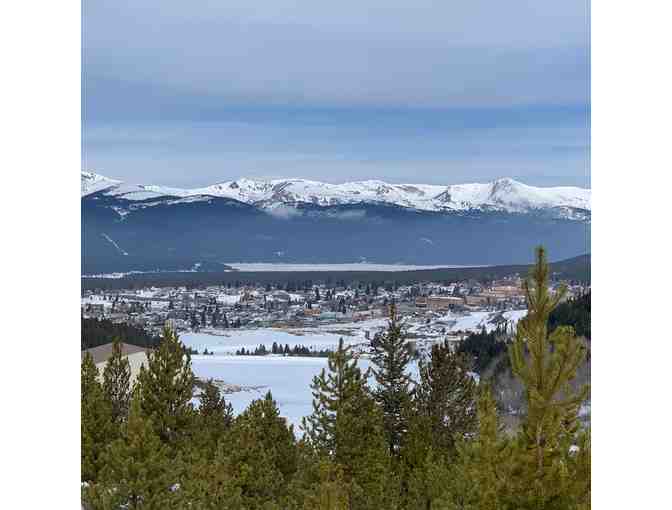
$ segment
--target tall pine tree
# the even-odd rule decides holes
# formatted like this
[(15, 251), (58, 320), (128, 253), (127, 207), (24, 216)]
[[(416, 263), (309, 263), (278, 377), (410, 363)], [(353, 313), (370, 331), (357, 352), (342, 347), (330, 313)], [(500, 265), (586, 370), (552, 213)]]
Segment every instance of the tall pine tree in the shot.
[(576, 481), (580, 473), (585, 476), (585, 462), (578, 462), (572, 447), (580, 443), (585, 451), (590, 445), (587, 434), (581, 431), (578, 415), (581, 404), (586, 400), (589, 390), (587, 385), (575, 391), (570, 385), (586, 355), (586, 345), (575, 336), (572, 326), (560, 326), (548, 334), (548, 317), (566, 295), (566, 286), (553, 293), (549, 292), (549, 269), (544, 248), (540, 247), (536, 251), (536, 263), (524, 287), (528, 305), (528, 315), (518, 323), (515, 339), (509, 350), (513, 373), (521, 380), (525, 388), (527, 411), (516, 441), (517, 482), (517, 504), (522, 507), (551, 509), (575, 508), (590, 501), (590, 483), (577, 486)]
[(118, 435), (118, 430), (112, 419), (112, 410), (108, 400), (104, 396), (102, 388), (98, 380), (99, 374), (91, 356), (87, 351), (84, 356), (81, 367), (81, 481), (95, 482), (104, 463), (101, 457), (106, 447)]
[(328, 372), (324, 368), (319, 375), (314, 377), (311, 386), (313, 397), (313, 411), (311, 415), (303, 418), (301, 427), (306, 434), (306, 439), (318, 450), (324, 452), (336, 452), (338, 441), (338, 431), (336, 425), (340, 413), (351, 399), (365, 391), (366, 379), (357, 365), (357, 361), (353, 357), (350, 346), (345, 346), (342, 338), (340, 338), (337, 350), (330, 354), (328, 358)]
[(256, 400), (236, 419), (225, 439), (220, 445), (215, 461), (219, 470), (226, 472), (233, 480), (233, 485), (239, 488), (245, 508), (253, 509), (260, 508), (284, 508), (290, 481), (296, 472), (297, 464), (297, 449), (292, 427), (287, 427), (284, 419), (280, 417), (276, 402), (269, 391), (265, 398)]
[(168, 443), (174, 443), (188, 433), (194, 417), (194, 409), (191, 402), (194, 392), (195, 378), (191, 368), (191, 358), (189, 352), (181, 342), (174, 331), (166, 327), (163, 331), (162, 340), (158, 348), (148, 353), (147, 367), (142, 366), (138, 378), (140, 400), (144, 414), (150, 417), (157, 433), (161, 440)]
[(122, 353), (122, 341), (117, 337), (113, 342), (112, 353), (103, 371), (103, 390), (106, 398), (110, 403), (112, 410), (112, 417), (114, 421), (120, 422), (126, 419), (130, 404), (131, 394), (130, 381), (131, 375), (130, 364), (127, 358)]
[(120, 508), (137, 509), (174, 507), (177, 496), (172, 489), (177, 480), (177, 475), (169, 458), (168, 449), (155, 432), (151, 420), (144, 415), (138, 397), (132, 400), (128, 421), (123, 427), (122, 436), (110, 444), (103, 455), (104, 466), (101, 472), (99, 482), (90, 485), (84, 489), (83, 500), (92, 508)]
[(448, 342), (433, 344), (428, 362), (422, 359), (419, 364), (420, 381), (416, 388), (415, 404), (419, 415), (425, 419), (429, 429), (431, 441), (436, 449), (450, 454), (456, 437), (463, 437), (474, 432), (476, 425), (476, 384), (470, 373), (470, 361), (463, 355), (455, 353)]
[(389, 322), (386, 330), (382, 335), (378, 335), (371, 343), (372, 351), (373, 372), (377, 386), (373, 392), (374, 398), (382, 410), (386, 437), (390, 453), (396, 455), (401, 444), (403, 435), (407, 428), (406, 420), (408, 407), (411, 401), (411, 380), (407, 372), (411, 356), (406, 344), (403, 326), (397, 313), (396, 305), (392, 304), (390, 308)]
[[(385, 438), (382, 413), (369, 392), (366, 383), (366, 375), (361, 372), (348, 346), (340, 338), (338, 349), (328, 357), (328, 371), (324, 370), (313, 379), (313, 414), (303, 419), (302, 428), (305, 432), (304, 440), (315, 449), (319, 457), (332, 464), (341, 471), (347, 492), (348, 507), (365, 509), (392, 508), (396, 505), (398, 493), (391, 467), (388, 444)], [(335, 489), (334, 485), (327, 486)]]

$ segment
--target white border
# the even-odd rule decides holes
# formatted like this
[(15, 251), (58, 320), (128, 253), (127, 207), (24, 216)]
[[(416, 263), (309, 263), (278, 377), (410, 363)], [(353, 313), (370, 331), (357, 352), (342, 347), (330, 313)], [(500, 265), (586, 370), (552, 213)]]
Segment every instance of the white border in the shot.
[(593, 509), (653, 509), (669, 506), (669, 460), (672, 453), (670, 438), (670, 376), (672, 361), (672, 336), (670, 332), (670, 208), (672, 204), (672, 181), (669, 176), (672, 145), (669, 126), (672, 84), (669, 61), (671, 9), (667, 3), (639, 2), (612, 2), (597, 0), (592, 9), (592, 277), (593, 298), (592, 313), (592, 463)]
[(2, 182), (1, 192), (3, 290), (2, 295), (2, 365), (0, 375), (3, 391), (0, 435), (2, 439), (2, 508), (60, 509), (79, 508), (80, 502), (79, 336), (80, 210), (79, 204), (81, 11), (79, 2), (11, 2), (3, 5), (0, 27), (2, 74), (0, 93)]
[[(669, 475), (666, 461), (671, 457), (669, 395), (672, 352), (670, 329), (670, 210), (672, 203), (670, 120), (672, 80), (670, 74), (670, 6), (661, 2), (622, 3), (597, 0), (592, 7), (592, 67), (593, 299), (593, 508), (665, 508)], [(71, 2), (14, 2), (4, 7), (0, 30), (3, 72), (1, 101), (2, 123), (2, 197), (4, 286), (2, 296), (4, 350), (2, 367), (3, 415), (1, 422), (4, 508), (77, 508), (79, 504), (79, 275), (80, 61), (80, 4)]]

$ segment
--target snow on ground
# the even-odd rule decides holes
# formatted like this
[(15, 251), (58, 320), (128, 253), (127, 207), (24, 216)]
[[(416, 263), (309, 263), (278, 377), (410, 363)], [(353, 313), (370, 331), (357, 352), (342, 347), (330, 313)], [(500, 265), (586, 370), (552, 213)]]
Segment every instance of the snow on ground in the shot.
[[(218, 330), (217, 334), (209, 332), (191, 333), (183, 333), (180, 338), (188, 346), (202, 353), (205, 348), (217, 354), (234, 354), (243, 347), (247, 350), (256, 348), (263, 343), (269, 350), (274, 341), (283, 346), (287, 344), (291, 347), (302, 345), (314, 350), (335, 349), (341, 336), (347, 345), (367, 344), (366, 331), (372, 339), (374, 334), (387, 326), (388, 320), (383, 317), (355, 322), (327, 324), (314, 327), (292, 328), (270, 328)], [(475, 312), (464, 314), (450, 312), (433, 320), (429, 324), (421, 323), (409, 323), (408, 333), (440, 339), (443, 335), (460, 331), (467, 332), (479, 332), (484, 326), (487, 331), (493, 331), (502, 319), (508, 321), (510, 325), (515, 325), (527, 313), (526, 309), (502, 312)]]
[[(327, 358), (265, 356), (192, 356), (192, 367), (196, 376), (202, 379), (214, 378), (243, 386), (258, 388), (253, 390), (245, 390), (225, 395), (225, 399), (232, 404), (235, 414), (241, 413), (253, 400), (261, 398), (270, 390), (280, 409), (280, 414), (293, 424), (297, 435), (302, 435), (299, 427), (302, 417), (312, 413), (312, 394), (310, 388), (312, 378), (320, 373), (322, 369), (327, 367)], [(363, 372), (370, 367), (369, 360), (360, 359), (357, 364)], [(413, 378), (417, 378), (417, 368), (414, 364), (409, 371)], [(374, 384), (372, 376), (368, 383)]]
[(447, 333), (462, 331), (467, 332), (476, 332), (481, 331), (484, 326), (487, 332), (495, 330), (499, 320), (508, 320), (510, 325), (514, 325), (527, 314), (527, 310), (511, 310), (513, 311), (499, 312), (483, 311), (467, 313), (462, 313), (450, 312), (435, 319), (428, 325), (423, 324), (415, 325), (411, 328), (412, 332), (422, 333), (428, 330), (435, 330), (439, 327)]
[(486, 266), (475, 266), (453, 265), (449, 264), (441, 265), (430, 265), (426, 266), (418, 265), (388, 264), (363, 263), (321, 264), (302, 264), (280, 263), (261, 263), (225, 262), (225, 264), (240, 271), (259, 272), (285, 272), (306, 271), (310, 272), (333, 271), (408, 271), (449, 268), (484, 267)]
[[(327, 358), (256, 356), (192, 356), (192, 364), (194, 372), (200, 378), (215, 378), (244, 386), (264, 386), (259, 389), (226, 394), (226, 400), (232, 404), (235, 413), (239, 414), (255, 399), (262, 398), (270, 390), (279, 407), (282, 416), (288, 419), (297, 429), (302, 417), (312, 413), (312, 397), (310, 386), (313, 377), (327, 366)], [(362, 362), (362, 367), (368, 366), (366, 362)]]
[[(336, 349), (340, 338), (343, 337), (345, 344), (355, 344), (364, 342), (363, 336), (351, 336), (313, 330), (288, 330), (272, 328), (260, 328), (258, 329), (245, 329), (227, 330), (220, 335), (205, 333), (184, 333), (180, 335), (180, 339), (184, 344), (201, 352), (206, 348), (217, 354), (234, 354), (243, 347), (247, 350), (255, 348), (262, 344), (269, 348), (276, 342), (283, 346), (287, 344), (291, 347), (302, 345), (315, 350)], [(226, 381), (231, 383), (242, 384), (238, 381)]]
[[(198, 377), (220, 379), (226, 383), (255, 388), (227, 394), (226, 399), (231, 402), (236, 413), (242, 412), (254, 399), (262, 398), (269, 389), (278, 404), (282, 416), (295, 426), (295, 433), (300, 434), (298, 427), (302, 417), (312, 413), (312, 395), (310, 389), (311, 379), (327, 366), (327, 358), (268, 356), (236, 356), (231, 354), (243, 347), (252, 350), (260, 344), (270, 348), (273, 342), (283, 345), (304, 345), (316, 350), (323, 349), (335, 349), (341, 336), (348, 345), (366, 344), (365, 331), (374, 332), (387, 324), (385, 317), (371, 320), (342, 324), (333, 324), (312, 328), (290, 329), (268, 328), (228, 330), (219, 335), (204, 333), (183, 333), (180, 338), (185, 344), (201, 352), (206, 348), (216, 354), (207, 356), (199, 355), (192, 356), (193, 370)], [(527, 314), (526, 310), (502, 312), (475, 312), (467, 314), (450, 313), (432, 321), (433, 334), (438, 340), (446, 333), (457, 331), (480, 331), (483, 326), (489, 331), (496, 327), (493, 319), (500, 317), (515, 323)], [(358, 365), (364, 370), (369, 367), (369, 359), (361, 358)], [(414, 324), (411, 329), (421, 334), (422, 325)], [(417, 377), (417, 368), (414, 364), (410, 370), (413, 377)], [(445, 328), (445, 333), (437, 334), (436, 327)]]

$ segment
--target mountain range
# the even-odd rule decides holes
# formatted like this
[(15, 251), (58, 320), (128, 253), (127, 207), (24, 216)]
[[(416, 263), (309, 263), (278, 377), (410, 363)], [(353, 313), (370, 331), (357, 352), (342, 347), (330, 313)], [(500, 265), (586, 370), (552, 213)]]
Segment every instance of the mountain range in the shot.
[(138, 270), (184, 270), (194, 266), (216, 270), (225, 262), (350, 262), (365, 261), (381, 263), (482, 265), (517, 263), (528, 260), (534, 246), (543, 243), (555, 260), (590, 252), (590, 190), (576, 187), (533, 187), (509, 178), (498, 179), (493, 182), (449, 185), (395, 184), (374, 180), (333, 184), (301, 179), (258, 180), (243, 178), (196, 189), (186, 189), (126, 183), (88, 171), (81, 171), (82, 242), (82, 269), (84, 273)]

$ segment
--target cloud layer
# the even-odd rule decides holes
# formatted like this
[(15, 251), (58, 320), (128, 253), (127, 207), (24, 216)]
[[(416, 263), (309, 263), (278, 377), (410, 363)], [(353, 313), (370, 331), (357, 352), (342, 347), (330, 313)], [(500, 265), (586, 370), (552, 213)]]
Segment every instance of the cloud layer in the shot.
[(395, 180), (420, 168), (437, 178), (433, 165), (452, 175), (457, 169), (489, 175), (500, 166), (518, 166), (503, 174), (523, 176), (531, 167), (547, 161), (546, 175), (570, 175), (573, 180), (585, 174), (588, 159), (587, 136), (590, 84), (589, 17), (587, 1), (546, 2), (479, 0), (468, 2), (402, 1), (328, 2), (277, 0), (272, 2), (143, 0), (135, 2), (85, 2), (83, 6), (83, 90), (84, 154), (88, 164), (122, 179), (130, 172), (147, 172), (155, 179), (161, 166), (166, 169), (166, 184), (176, 183), (186, 170), (204, 174), (191, 180), (200, 185), (216, 174), (221, 180), (250, 171), (323, 178), (337, 170), (346, 173), (372, 171), (375, 178), (387, 167)]

